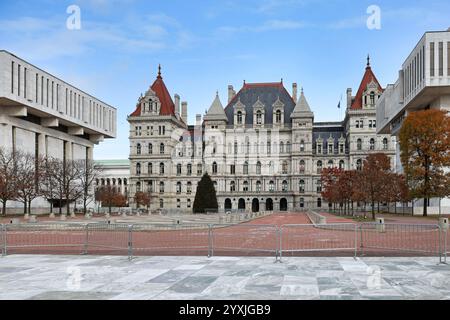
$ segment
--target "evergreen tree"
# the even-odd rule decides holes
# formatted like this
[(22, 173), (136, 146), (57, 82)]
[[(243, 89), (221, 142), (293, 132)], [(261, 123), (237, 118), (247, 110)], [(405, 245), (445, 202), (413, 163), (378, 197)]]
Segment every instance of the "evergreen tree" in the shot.
[(200, 181), (197, 186), (195, 199), (193, 206), (193, 213), (206, 213), (206, 209), (218, 209), (218, 204), (217, 200), (216, 193), (213, 183), (208, 173), (205, 173)]

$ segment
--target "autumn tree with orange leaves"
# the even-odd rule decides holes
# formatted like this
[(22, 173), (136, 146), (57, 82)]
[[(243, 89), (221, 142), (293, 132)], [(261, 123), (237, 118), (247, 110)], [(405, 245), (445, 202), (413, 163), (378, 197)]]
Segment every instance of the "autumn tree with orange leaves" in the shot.
[(443, 168), (450, 167), (450, 118), (445, 111), (437, 110), (424, 110), (410, 113), (404, 121), (399, 134), (399, 138), (401, 155), (400, 156), (410, 193), (413, 198), (423, 198), (423, 216), (427, 216), (428, 199), (436, 197), (442, 198), (450, 195), (450, 172), (445, 172)]

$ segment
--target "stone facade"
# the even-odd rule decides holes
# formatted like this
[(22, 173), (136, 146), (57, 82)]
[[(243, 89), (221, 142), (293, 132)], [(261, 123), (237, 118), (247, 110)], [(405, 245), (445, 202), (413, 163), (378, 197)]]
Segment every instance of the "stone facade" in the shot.
[(385, 152), (395, 167), (395, 137), (376, 133), (376, 102), (383, 91), (371, 69), (368, 61), (364, 76), (355, 97), (348, 88), (346, 115), (343, 122), (317, 123), (302, 89), (297, 100), (297, 84), (293, 85), (292, 94), (288, 93), (282, 82), (272, 83), (247, 83), (236, 93), (232, 86), (228, 87), (228, 105), (224, 108), (217, 94), (210, 108), (203, 118), (197, 114), (195, 125), (187, 125), (187, 104), (183, 103), (184, 108), (180, 111), (180, 98), (176, 94), (173, 102), (160, 74), (144, 96), (140, 96), (136, 109), (128, 118), (130, 125), (130, 204), (136, 191), (149, 192), (152, 196), (151, 210), (160, 209), (192, 211), (197, 183), (205, 171), (210, 174), (216, 187), (220, 211), (239, 209), (248, 211), (269, 210), (299, 210), (309, 207), (327, 207), (321, 196), (320, 172), (322, 168), (334, 166), (349, 169), (357, 169), (368, 154), (375, 152)]

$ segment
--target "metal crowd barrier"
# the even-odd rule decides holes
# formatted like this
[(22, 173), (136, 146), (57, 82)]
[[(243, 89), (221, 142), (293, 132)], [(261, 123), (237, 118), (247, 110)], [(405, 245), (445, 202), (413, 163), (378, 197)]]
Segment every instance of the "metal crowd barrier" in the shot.
[(2, 255), (21, 253), (95, 254), (108, 254), (127, 255), (130, 260), (135, 255), (176, 255), (203, 254), (208, 256), (223, 255), (257, 255), (274, 256), (277, 261), (284, 257), (305, 254), (341, 254), (357, 256), (392, 253), (397, 254), (412, 254), (439, 257), (439, 262), (446, 262), (450, 232), (436, 224), (395, 224), (363, 223), (359, 225), (353, 223), (309, 224), (264, 225), (247, 223), (233, 224), (222, 223), (216, 224), (134, 224), (100, 222), (96, 223), (51, 223), (29, 224), (0, 224), (0, 243)]

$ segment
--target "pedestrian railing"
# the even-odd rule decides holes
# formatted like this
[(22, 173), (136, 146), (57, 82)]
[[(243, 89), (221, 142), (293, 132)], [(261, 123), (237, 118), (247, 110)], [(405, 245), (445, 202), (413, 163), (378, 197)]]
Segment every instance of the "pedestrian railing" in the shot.
[(134, 256), (145, 255), (206, 255), (210, 257), (218, 255), (231, 255), (235, 256), (250, 255), (272, 256), (281, 261), (282, 257), (306, 255), (362, 256), (373, 255), (406, 255), (437, 256), (440, 262), (446, 262), (450, 232), (436, 224), (417, 224), (365, 223), (303, 224), (267, 225), (251, 223), (225, 224), (152, 224), (136, 223), (132, 224), (120, 223), (96, 222), (98, 223), (51, 223), (29, 224), (0, 224), (0, 243), (2, 256), (9, 254), (96, 254), (127, 255), (130, 259)]

